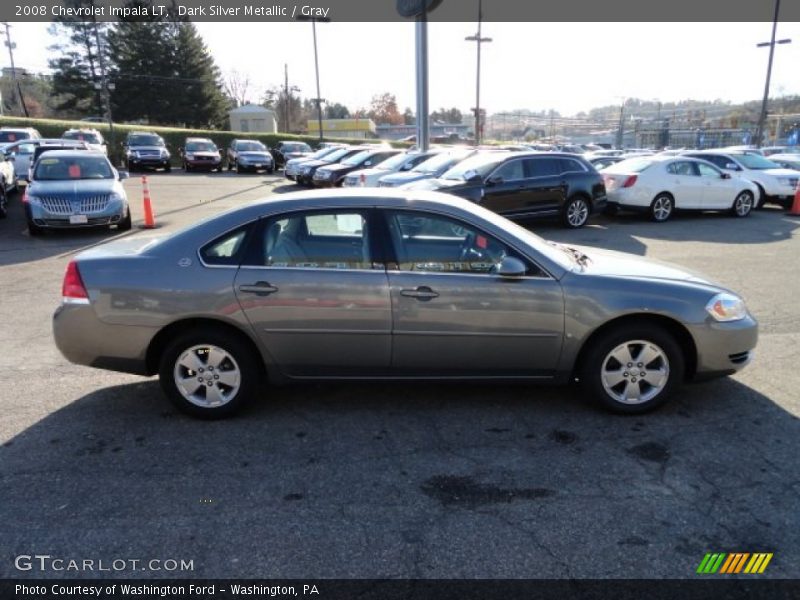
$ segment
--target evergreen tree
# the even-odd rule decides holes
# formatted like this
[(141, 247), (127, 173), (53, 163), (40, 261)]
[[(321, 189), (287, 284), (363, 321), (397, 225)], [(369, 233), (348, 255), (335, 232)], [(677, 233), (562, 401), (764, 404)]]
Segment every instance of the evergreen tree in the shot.
[[(101, 80), (100, 53), (96, 39), (100, 38), (102, 51), (106, 50), (104, 42), (109, 27), (108, 23), (81, 20), (77, 18), (58, 17), (50, 28), (49, 33), (57, 38), (57, 42), (49, 47), (50, 51), (58, 53), (58, 56), (48, 61), (53, 72), (52, 79), (53, 108), (70, 116), (81, 116), (89, 114), (104, 115), (102, 96), (98, 86)], [(95, 0), (63, 0), (67, 8), (93, 7)]]

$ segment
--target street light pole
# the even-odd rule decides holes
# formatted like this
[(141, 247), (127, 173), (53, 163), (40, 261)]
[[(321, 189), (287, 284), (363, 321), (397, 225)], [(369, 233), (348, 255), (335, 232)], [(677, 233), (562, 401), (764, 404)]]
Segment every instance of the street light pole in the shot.
[(93, 20), (94, 33), (97, 49), (101, 75), (101, 91), (103, 98), (108, 126), (109, 126), (109, 141), (110, 143), (112, 162), (114, 158), (115, 144), (115, 138), (110, 99), (110, 86), (107, 79), (105, 60), (104, 54), (99, 33), (97, 21)]
[(323, 140), (322, 110), (321, 108), (322, 100), (320, 90), (318, 55), (316, 29), (316, 19), (312, 19), (312, 26), (314, 49), (316, 84), (317, 95), (316, 100), (318, 115), (319, 139), (321, 143)]
[(767, 113), (767, 106), (768, 100), (775, 45), (791, 43), (791, 39), (784, 39), (776, 41), (776, 32), (779, 15), (780, 5), (780, 0), (776, 0), (771, 39), (771, 41), (757, 44), (757, 47), (764, 47), (769, 46), (769, 54), (766, 80), (761, 110), (758, 123), (755, 143), (757, 148), (761, 148), (763, 134)]
[(488, 37), (482, 37), (481, 33), (482, 29), (482, 0), (478, 0), (478, 27), (476, 35), (466, 37), (465, 41), (474, 41), (477, 45), (476, 89), (475, 123), (475, 141), (476, 145), (480, 145), (482, 136), (481, 127), (480, 98), (481, 57), (481, 47), (482, 43), (493, 42), (492, 38)]

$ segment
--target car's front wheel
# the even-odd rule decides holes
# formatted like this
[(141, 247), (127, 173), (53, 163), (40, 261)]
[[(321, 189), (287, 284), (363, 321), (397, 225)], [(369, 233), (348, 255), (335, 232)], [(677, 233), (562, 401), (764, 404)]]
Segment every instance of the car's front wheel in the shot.
[(118, 222), (117, 229), (121, 231), (129, 231), (132, 227), (132, 218), (129, 206), (128, 207), (125, 214), (124, 218)]
[(576, 229), (585, 225), (588, 220), (591, 211), (588, 201), (579, 195), (568, 200), (564, 207), (562, 215), (562, 221), (565, 227)]
[(7, 217), (7, 201), (8, 195), (5, 190), (5, 186), (3, 182), (0, 186), (0, 219), (3, 219)]
[(731, 208), (731, 214), (736, 217), (742, 218), (748, 216), (754, 207), (754, 202), (755, 202), (753, 194), (749, 191), (746, 190), (739, 193), (735, 199)]
[(592, 342), (585, 355), (579, 374), (582, 386), (604, 407), (615, 412), (627, 414), (640, 414), (653, 409), (663, 403), (681, 383), (684, 376), (685, 362), (682, 350), (674, 338), (669, 332), (655, 324), (642, 323), (630, 326), (623, 326), (609, 330)]
[(255, 395), (260, 380), (260, 370), (253, 352), (238, 336), (226, 331), (213, 329), (207, 332), (194, 331), (181, 334), (168, 345), (162, 355), (159, 372), (162, 389), (179, 410), (196, 417), (212, 419), (229, 416), (238, 410)]

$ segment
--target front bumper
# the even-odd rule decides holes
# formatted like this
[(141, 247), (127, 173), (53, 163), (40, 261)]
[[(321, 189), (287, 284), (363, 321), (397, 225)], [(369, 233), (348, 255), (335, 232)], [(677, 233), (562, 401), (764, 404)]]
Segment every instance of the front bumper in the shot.
[(164, 168), (170, 165), (170, 159), (165, 157), (134, 157), (132, 156), (128, 158), (128, 166), (141, 167)]
[(716, 376), (732, 374), (742, 369), (752, 361), (758, 338), (758, 324), (749, 314), (746, 318), (738, 321), (722, 323), (714, 321), (710, 318), (706, 323), (688, 326), (691, 335), (695, 342), (697, 354), (695, 379), (704, 379)]
[[(88, 212), (80, 215), (51, 212), (46, 209), (36, 201), (30, 201), (25, 205), (26, 215), (38, 227), (58, 229), (81, 228), (103, 226), (116, 224), (124, 218), (128, 209), (127, 203), (119, 200), (111, 200), (104, 210)], [(70, 218), (78, 216), (85, 217), (85, 222), (75, 222), (78, 220)]]
[(185, 163), (188, 166), (192, 168), (203, 169), (201, 168), (215, 169), (220, 168), (222, 163), (221, 159), (212, 160), (206, 159), (204, 160), (201, 159), (197, 160), (186, 160)]

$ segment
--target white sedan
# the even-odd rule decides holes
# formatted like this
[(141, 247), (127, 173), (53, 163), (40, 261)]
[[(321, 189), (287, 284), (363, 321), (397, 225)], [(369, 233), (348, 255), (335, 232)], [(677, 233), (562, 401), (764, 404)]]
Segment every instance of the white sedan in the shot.
[(419, 164), (441, 151), (435, 149), (424, 152), (416, 151), (411, 151), (399, 154), (384, 161), (373, 168), (363, 169), (349, 173), (345, 178), (343, 183), (344, 187), (353, 187), (357, 186), (368, 187), (377, 187), (380, 179), (385, 176), (393, 173), (409, 171)]
[(752, 182), (743, 178), (733, 177), (707, 161), (680, 156), (653, 156), (629, 159), (607, 167), (602, 172), (607, 192), (608, 212), (624, 209), (646, 211), (655, 222), (667, 221), (676, 210), (725, 210), (737, 217), (747, 217), (753, 209), (759, 188)]

